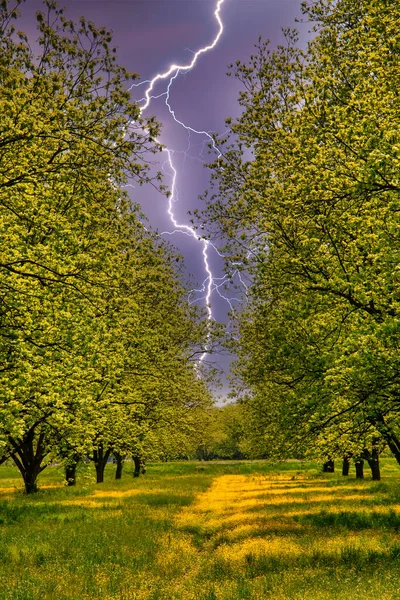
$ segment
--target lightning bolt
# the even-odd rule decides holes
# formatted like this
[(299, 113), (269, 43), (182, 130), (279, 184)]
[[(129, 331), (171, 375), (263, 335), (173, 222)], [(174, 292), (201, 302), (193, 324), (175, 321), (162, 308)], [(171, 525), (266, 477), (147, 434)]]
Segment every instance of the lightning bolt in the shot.
[[(156, 74), (153, 78), (131, 86), (130, 91), (134, 87), (145, 86), (144, 96), (139, 101), (141, 114), (149, 107), (152, 101), (164, 97), (167, 108), (174, 121), (188, 132), (190, 142), (190, 133), (205, 136), (219, 157), (221, 156), (214, 138), (209, 132), (197, 130), (187, 125), (177, 118), (176, 114), (170, 103), (170, 90), (177, 77), (182, 73), (187, 73), (193, 69), (201, 56), (215, 48), (223, 34), (224, 28), (220, 13), (225, 0), (218, 0), (215, 6), (214, 15), (218, 25), (218, 30), (212, 42), (196, 51), (192, 52), (192, 60), (186, 64), (171, 64), (165, 72)], [(222, 294), (221, 289), (227, 282), (227, 276), (220, 278), (215, 278), (210, 267), (209, 250), (214, 249), (220, 257), (221, 255), (218, 250), (209, 240), (199, 237), (194, 228), (189, 225), (180, 223), (176, 220), (174, 212), (174, 205), (178, 197), (177, 183), (178, 179), (178, 173), (173, 161), (174, 151), (165, 146), (162, 151), (166, 153), (166, 161), (163, 167), (164, 173), (168, 169), (172, 180), (167, 211), (175, 231), (161, 233), (169, 235), (180, 233), (192, 237), (202, 245), (202, 257), (206, 276), (201, 289), (192, 291), (203, 295), (195, 300), (189, 298), (189, 302), (204, 300), (206, 304), (208, 322), (213, 320), (211, 304), (211, 296), (214, 291), (227, 302), (231, 310), (235, 310), (232, 301), (240, 301), (236, 298), (228, 298)], [(158, 82), (166, 82), (166, 86), (162, 92), (155, 95), (154, 90)], [(209, 348), (206, 343), (205, 349), (199, 360), (200, 364), (208, 353)]]
[(218, 0), (214, 14), (219, 26), (218, 32), (212, 43), (209, 45), (201, 48), (196, 52), (193, 55), (192, 61), (186, 65), (179, 65), (173, 64), (163, 73), (159, 73), (152, 79), (147, 81), (149, 84), (145, 92), (145, 102), (141, 109), (143, 111), (149, 107), (151, 100), (151, 93), (158, 81), (167, 79), (176, 76), (178, 71), (187, 72), (191, 70), (196, 64), (199, 56), (215, 48), (224, 30), (220, 14), (221, 7), (225, 0)]

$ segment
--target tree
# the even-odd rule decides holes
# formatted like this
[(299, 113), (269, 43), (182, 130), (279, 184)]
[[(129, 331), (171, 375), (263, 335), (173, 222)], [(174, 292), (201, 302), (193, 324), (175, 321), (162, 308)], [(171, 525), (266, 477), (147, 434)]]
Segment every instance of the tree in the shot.
[(47, 0), (37, 18), (39, 55), (35, 55), (25, 34), (16, 32), (12, 23), (19, 13), (6, 1), (0, 4), (0, 209), (2, 228), (0, 273), (1, 321), (0, 353), (3, 396), (0, 407), (0, 461), (11, 456), (22, 473), (27, 494), (37, 489), (36, 476), (57, 453), (72, 467), (77, 457), (110, 445), (126, 427), (126, 418), (135, 423), (162, 404), (164, 408), (185, 388), (202, 385), (189, 360), (203, 343), (204, 322), (182, 302), (185, 294), (178, 269), (180, 259), (143, 226), (143, 217), (122, 188), (129, 179), (141, 184), (153, 183), (145, 158), (161, 149), (155, 140), (159, 126), (153, 118), (143, 120), (125, 88), (125, 81), (136, 77), (117, 64), (110, 34), (82, 18), (77, 25), (67, 19), (52, 0)]
[(241, 320), (238, 372), (251, 397), (250, 405), (257, 410), (271, 430), (279, 429), (273, 443), (290, 442), (289, 447), (303, 449), (306, 444), (313, 444), (322, 430), (337, 431), (349, 420), (358, 424), (358, 435), (384, 439), (400, 464), (398, 421), (399, 406), (398, 291), (399, 238), (398, 234), (399, 100), (399, 57), (395, 44), (399, 6), (393, 0), (385, 3), (319, 0), (303, 7), (304, 17), (314, 24), (315, 36), (304, 52), (297, 47), (296, 33), (286, 31), (287, 44), (271, 53), (261, 41), (248, 65), (238, 62), (232, 72), (245, 85), (239, 101), (244, 111), (236, 123), (230, 124), (232, 143), (214, 166), (214, 181), (218, 190), (209, 203), (208, 218), (227, 241), (228, 259), (242, 260), (253, 279), (248, 305)]
[[(187, 428), (193, 411), (207, 408), (211, 403), (211, 398), (206, 386), (206, 381), (197, 363), (197, 357), (203, 352), (208, 334), (207, 324), (201, 313), (187, 303), (187, 291), (181, 282), (180, 262), (165, 244), (152, 242), (146, 233), (147, 245), (141, 248), (137, 241), (128, 253), (131, 263), (126, 270), (127, 278), (124, 288), (118, 296), (117, 308), (112, 313), (111, 326), (117, 346), (115, 352), (119, 359), (118, 370), (112, 369), (112, 379), (102, 397), (107, 406), (93, 420), (97, 427), (93, 442), (97, 463), (99, 451), (103, 456), (103, 468), (110, 453), (140, 457), (148, 452), (148, 433), (152, 430), (168, 429), (168, 435), (172, 440)], [(133, 288), (131, 278), (132, 272), (136, 273)], [(99, 371), (99, 377), (105, 383), (102, 372)], [(137, 235), (131, 243), (138, 239)], [(110, 343), (107, 348), (110, 353)]]
[(213, 417), (220, 432), (215, 443), (214, 450), (216, 457), (223, 459), (230, 459), (239, 460), (245, 458), (242, 447), (244, 435), (244, 414), (241, 405), (236, 403), (230, 403), (220, 407), (215, 407)]

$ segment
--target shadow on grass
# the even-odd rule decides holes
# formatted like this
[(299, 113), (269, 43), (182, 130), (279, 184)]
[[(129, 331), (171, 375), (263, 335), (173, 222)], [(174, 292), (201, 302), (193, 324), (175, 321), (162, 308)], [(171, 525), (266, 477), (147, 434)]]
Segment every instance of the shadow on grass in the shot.
[(151, 506), (187, 506), (191, 504), (193, 500), (193, 496), (191, 495), (178, 494), (166, 493), (147, 493), (142, 495), (138, 494), (135, 498), (135, 503)]
[(49, 521), (67, 523), (90, 520), (92, 511), (101, 510), (105, 513), (115, 512), (121, 510), (121, 504), (112, 504), (98, 503), (97, 506), (93, 505), (76, 504), (72, 506), (65, 506), (53, 503), (17, 504), (10, 502), (0, 502), (0, 527), (28, 521), (36, 522), (41, 521)]
[[(253, 579), (267, 575), (288, 572), (299, 572), (307, 570), (327, 569), (336, 572), (340, 569), (344, 569), (347, 573), (354, 572), (367, 572), (371, 574), (375, 571), (381, 571), (383, 566), (386, 570), (391, 568), (400, 567), (400, 543), (390, 548), (387, 552), (370, 549), (366, 550), (355, 548), (350, 545), (343, 548), (340, 552), (332, 553), (315, 550), (308, 554), (301, 554), (300, 556), (278, 555), (273, 556), (264, 554), (257, 555), (250, 552), (244, 556), (244, 564), (240, 569), (240, 576), (246, 579)], [(238, 575), (238, 569), (234, 562), (216, 556), (208, 570), (208, 576), (211, 581), (220, 581), (228, 579), (236, 579)]]
[(392, 508), (386, 512), (376, 511), (372, 511), (368, 513), (362, 512), (346, 511), (342, 511), (335, 513), (324, 510), (318, 513), (307, 514), (292, 517), (302, 525), (311, 525), (320, 528), (324, 527), (339, 528), (344, 528), (348, 530), (357, 531), (372, 529), (380, 529), (393, 531), (397, 533), (400, 531), (400, 514), (396, 513)]

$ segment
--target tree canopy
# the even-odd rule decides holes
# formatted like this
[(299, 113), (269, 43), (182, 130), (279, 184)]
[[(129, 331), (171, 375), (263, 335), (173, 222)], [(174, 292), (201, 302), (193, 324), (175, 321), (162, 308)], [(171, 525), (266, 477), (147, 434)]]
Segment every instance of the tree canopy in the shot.
[(0, 458), (12, 457), (24, 477), (26, 492), (35, 491), (37, 475), (55, 455), (67, 460), (100, 448), (129, 452), (152, 424), (181, 418), (185, 409), (210, 403), (209, 394), (193, 359), (203, 351), (207, 332), (204, 318), (188, 305), (180, 258), (144, 225), (143, 216), (124, 190), (126, 182), (160, 186), (159, 178), (150, 176), (149, 156), (161, 150), (156, 138), (160, 127), (153, 117), (142, 119), (138, 105), (132, 102), (125, 83), (136, 76), (117, 64), (110, 32), (82, 19), (77, 23), (70, 22), (52, 0), (46, 0), (37, 15), (38, 40), (31, 40), (14, 26), (20, 3), (0, 2), (0, 204), (1, 234), (0, 273), (1, 365), (2, 393), (0, 408)]
[(258, 442), (276, 453), (302, 451), (308, 448), (345, 450), (346, 443), (353, 455), (381, 440), (387, 443), (399, 462), (399, 295), (398, 288), (399, 252), (399, 63), (398, 32), (400, 9), (397, 2), (319, 1), (303, 4), (303, 17), (313, 26), (314, 36), (304, 51), (298, 45), (296, 31), (285, 31), (286, 43), (273, 52), (261, 39), (248, 63), (237, 62), (230, 70), (244, 85), (239, 101), (243, 111), (237, 122), (228, 121), (230, 131), (222, 157), (213, 165), (215, 192), (210, 198), (206, 218), (226, 241), (227, 260), (241, 261), (252, 277), (252, 287), (239, 323), (239, 357), (236, 367), (251, 414), (258, 420)]

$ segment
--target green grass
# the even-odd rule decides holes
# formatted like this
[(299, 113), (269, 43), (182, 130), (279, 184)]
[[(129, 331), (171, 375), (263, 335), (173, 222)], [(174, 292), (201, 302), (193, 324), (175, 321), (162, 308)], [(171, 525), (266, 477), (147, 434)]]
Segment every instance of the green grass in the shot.
[(105, 484), (95, 485), (90, 467), (82, 469), (76, 489), (62, 486), (63, 472), (55, 466), (44, 471), (39, 482), (40, 492), (25, 497), (16, 468), (0, 466), (0, 600), (110, 600), (238, 600), (242, 599), (311, 600), (400, 600), (400, 470), (392, 460), (386, 458), (382, 468), (383, 482), (356, 481), (353, 474), (344, 479), (338, 474), (322, 474), (318, 465), (293, 462), (274, 466), (263, 462), (217, 463), (202, 464), (203, 470), (196, 470), (199, 464), (187, 462), (149, 465), (145, 476), (133, 480), (131, 467), (127, 464), (122, 481), (113, 480), (115, 466), (107, 466)]

